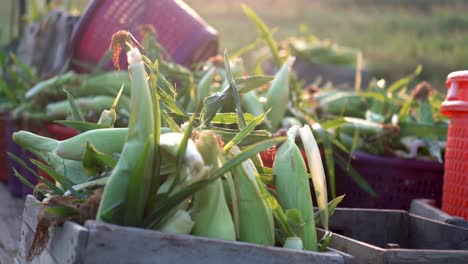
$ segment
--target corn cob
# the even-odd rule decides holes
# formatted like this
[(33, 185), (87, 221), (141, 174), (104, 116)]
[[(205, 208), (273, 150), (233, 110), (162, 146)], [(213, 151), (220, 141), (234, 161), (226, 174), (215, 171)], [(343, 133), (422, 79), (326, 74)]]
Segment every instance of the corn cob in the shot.
[[(257, 185), (255, 174), (259, 174), (251, 160), (246, 160), (231, 171), (233, 176), (237, 195), (238, 212), (239, 216), (238, 221), (239, 226), (238, 228), (239, 232), (238, 239), (242, 241), (259, 244), (268, 245), (274, 245), (275, 241), (275, 232), (272, 212), (263, 198)], [(232, 156), (238, 155), (240, 151), (238, 147), (234, 146), (230, 151), (229, 155)], [(260, 223), (257, 225), (252, 223)]]
[(59, 76), (53, 78), (39, 83), (28, 91), (26, 95), (26, 99), (30, 99), (42, 97), (46, 95), (63, 95), (62, 91), (65, 87), (76, 97), (82, 97), (102, 95), (113, 96), (117, 93), (119, 88), (124, 84), (125, 88), (122, 94), (129, 96), (130, 94), (130, 81), (128, 76), (128, 72), (124, 71), (119, 72), (110, 72), (97, 75), (86, 75), (88, 74), (79, 75), (72, 72)]
[(91, 143), (94, 146), (100, 151), (107, 154), (120, 153), (125, 142), (128, 132), (128, 128), (111, 128), (107, 129), (101, 129), (91, 130), (78, 135), (66, 140), (60, 141), (37, 135), (33, 133), (25, 131), (21, 131), (13, 133), (13, 139), (15, 142), (31, 151), (47, 153), (46, 152), (53, 153), (64, 159), (76, 160), (79, 161), (83, 159), (87, 142)]
[[(194, 194), (193, 201), (192, 215), (195, 225), (192, 234), (196, 235), (227, 240), (236, 240), (235, 229), (231, 215), (226, 202), (221, 177)], [(211, 131), (203, 131), (199, 134), (199, 138), (196, 143), (197, 147), (201, 154), (206, 164), (212, 166), (211, 172), (213, 172), (220, 168), (219, 159), (221, 154), (221, 150), (218, 144), (215, 134)]]
[(151, 166), (154, 156), (154, 122), (153, 109), (150, 91), (146, 77), (145, 67), (142, 61), (142, 56), (137, 48), (132, 48), (127, 54), (129, 65), (129, 71), (131, 75), (131, 97), (129, 127), (127, 140), (122, 151), (119, 161), (114, 169), (104, 190), (96, 219), (101, 221), (132, 226), (137, 226), (141, 224), (146, 203), (151, 185), (153, 167)]
[[(101, 112), (109, 106), (114, 103), (115, 98), (108, 96), (95, 96), (93, 97), (77, 98), (75, 101), (77, 105), (82, 112), (89, 113), (94, 113), (96, 114)], [(51, 103), (46, 106), (46, 113), (49, 118), (54, 120), (59, 119), (63, 119), (70, 114), (70, 106), (68, 100)], [(129, 102), (127, 97), (121, 97), (121, 103), (118, 109), (124, 108), (128, 110)]]
[(159, 230), (163, 232), (178, 234), (190, 234), (195, 224), (192, 220), (189, 213), (187, 211), (183, 210), (178, 210), (173, 216), (169, 218), (166, 222)]
[(297, 133), (298, 127), (292, 127), (288, 132), (288, 138), (278, 149), (273, 165), (273, 171), (278, 199), (282, 207), (286, 210), (296, 208), (300, 211), (304, 225), (297, 227), (296, 233), (302, 240), (304, 244), (304, 249), (313, 251), (317, 251), (317, 242), (314, 218), (313, 205), (310, 191), (306, 165), (299, 149), (295, 143), (295, 138)]
[(271, 109), (267, 116), (271, 123), (271, 128), (274, 130), (278, 129), (281, 122), (286, 112), (289, 99), (289, 79), (291, 67), (295, 60), (295, 57), (290, 57), (286, 63), (285, 62), (276, 75), (274, 80), (272, 82), (267, 94), (266, 109)]
[(247, 113), (250, 113), (255, 116), (259, 116), (265, 112), (262, 104), (254, 91), (249, 91), (249, 92), (242, 94), (241, 97), (242, 102), (243, 106)]

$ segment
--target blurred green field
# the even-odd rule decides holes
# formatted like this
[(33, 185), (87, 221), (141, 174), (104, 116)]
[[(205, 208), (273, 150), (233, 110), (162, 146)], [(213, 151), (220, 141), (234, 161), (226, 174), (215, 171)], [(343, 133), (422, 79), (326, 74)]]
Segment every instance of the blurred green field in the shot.
[(305, 23), (314, 35), (323, 39), (330, 39), (340, 44), (361, 49), (368, 66), (376, 77), (394, 80), (414, 70), (418, 64), (423, 64), (424, 68), (421, 79), (429, 80), (436, 88), (443, 90), (443, 82), (449, 72), (468, 68), (468, 1), (416, 0), (382, 0), (378, 1), (364, 0), (251, 0), (185, 0), (189, 5), (202, 16), (205, 20), (219, 31), (221, 40), (221, 48), (233, 51), (253, 41), (257, 35), (256, 30), (242, 12), (241, 3), (245, 3), (256, 11), (269, 26), (276, 29), (275, 39), (298, 35), (298, 24)]

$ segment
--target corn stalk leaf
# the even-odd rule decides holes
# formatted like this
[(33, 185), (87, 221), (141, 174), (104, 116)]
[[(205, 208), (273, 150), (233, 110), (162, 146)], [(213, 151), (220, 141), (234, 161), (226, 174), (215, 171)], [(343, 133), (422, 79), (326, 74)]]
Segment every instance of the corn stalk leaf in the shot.
[(69, 191), (75, 196), (80, 198), (84, 198), (82, 197), (84, 196), (77, 192), (73, 189), (73, 183), (66, 177), (60, 174), (51, 168), (41, 162), (37, 160), (31, 159), (31, 162), (46, 173), (51, 177), (63, 187), (65, 191)]
[(421, 74), (422, 69), (422, 65), (418, 65), (414, 72), (411, 74), (407, 76), (402, 78), (399, 80), (395, 82), (389, 87), (388, 86), (387, 93), (390, 94), (394, 94), (398, 92), (399, 90), (405, 86), (416, 77)]
[[(237, 124), (237, 114), (235, 113), (217, 113), (215, 117), (212, 119), (211, 123), (218, 124)], [(244, 120), (249, 123), (255, 120), (256, 118), (255, 116), (249, 113), (244, 113)]]
[(72, 120), (56, 120), (58, 121), (54, 121), (54, 122), (79, 131), (81, 133), (92, 130), (106, 128), (111, 128), (107, 125), (105, 125), (88, 122)]
[(23, 176), (14, 168), (13, 167), (14, 174), (21, 182), (22, 183), (26, 186), (34, 190), (39, 192), (41, 195), (45, 196), (47, 193), (44, 191), (35, 187), (32, 183)]
[(223, 150), (225, 153), (230, 150), (229, 149), (238, 144), (254, 130), (256, 126), (257, 126), (262, 123), (266, 115), (269, 111), (267, 111), (267, 112), (257, 117), (238, 133), (224, 146)]
[(43, 177), (38, 174), (37, 173), (36, 171), (31, 168), (20, 158), (14, 154), (10, 152), (8, 152), (8, 156), (23, 167), (24, 168), (26, 169), (36, 177), (42, 181), (47, 187), (51, 189), (53, 194), (58, 195), (62, 195), (65, 193), (53, 183), (46, 178)]
[(73, 216), (79, 214), (79, 211), (77, 209), (70, 206), (55, 206), (51, 207), (47, 207), (45, 208), (46, 212), (64, 218)]
[(87, 174), (91, 176), (95, 175), (103, 171), (107, 168), (115, 168), (117, 161), (110, 155), (101, 152), (94, 147), (91, 143), (87, 142), (86, 147), (85, 153), (83, 159), (83, 166)]
[(304, 148), (307, 158), (311, 175), (310, 175), (312, 180), (319, 209), (320, 212), (321, 222), (324, 228), (328, 231), (328, 226), (327, 189), (326, 180), (320, 153), (317, 143), (309, 126), (303, 126), (305, 127), (299, 128), (299, 132)]
[[(207, 126), (216, 115), (217, 112), (228, 102), (232, 100), (233, 96), (232, 91), (229, 84), (223, 90), (212, 95), (208, 97), (204, 100), (204, 108), (202, 109), (201, 116), (202, 123)], [(249, 76), (251, 77), (240, 78), (235, 80), (237, 87), (236, 87), (240, 93), (247, 92), (264, 85), (271, 81), (273, 77), (269, 76)]]
[(283, 63), (279, 54), (278, 48), (274, 39), (271, 32), (264, 22), (260, 19), (256, 13), (246, 5), (242, 5), (243, 10), (249, 19), (257, 28), (260, 33), (262, 39), (266, 42), (270, 49), (274, 60), (277, 66), (280, 67)]
[(336, 197), (336, 191), (335, 168), (335, 164), (333, 156), (333, 147), (331, 142), (329, 138), (330, 136), (319, 123), (313, 123), (312, 128), (318, 135), (322, 142), (326, 165), (328, 174), (329, 186), (331, 193), (331, 197), (332, 199)]
[[(271, 138), (271, 133), (265, 130), (254, 130), (240, 142), (237, 144), (240, 146), (247, 146), (253, 144), (257, 142)], [(216, 127), (211, 127), (210, 129), (216, 132), (221, 137), (224, 142), (228, 142), (232, 140), (240, 131), (235, 129), (222, 128)]]
[(340, 156), (340, 154), (335, 153), (335, 160), (338, 166), (340, 166), (343, 170), (344, 171), (348, 173), (348, 174), (352, 179), (363, 191), (367, 192), (370, 196), (375, 197), (379, 196), (378, 195), (365, 179), (352, 167), (348, 165), (348, 163), (344, 158)]
[(70, 105), (73, 120), (78, 121), (85, 121), (84, 117), (74, 99), (73, 95), (66, 90), (65, 89), (63, 90), (66, 94), (67, 98)]
[(238, 125), (239, 129), (243, 129), (246, 125), (246, 121), (244, 119), (240, 96), (239, 92), (236, 86), (236, 84), (231, 71), (228, 52), (225, 49), (224, 56), (224, 61), (226, 69), (226, 77), (228, 81), (231, 88), (231, 93), (232, 93), (235, 105), (236, 113), (237, 113)]
[[(345, 195), (342, 195), (335, 198), (331, 201), (328, 203), (328, 207), (329, 217), (333, 215), (335, 210), (342, 201), (344, 199)], [(314, 215), (315, 224), (318, 225), (320, 222), (320, 213), (318, 212), (317, 211)]]

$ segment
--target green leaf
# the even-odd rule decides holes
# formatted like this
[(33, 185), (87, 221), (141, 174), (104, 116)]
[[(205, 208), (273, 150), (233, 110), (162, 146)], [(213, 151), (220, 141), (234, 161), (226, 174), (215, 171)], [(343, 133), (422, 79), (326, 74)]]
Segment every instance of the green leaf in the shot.
[[(233, 99), (232, 91), (230, 88), (230, 84), (223, 89), (223, 90), (205, 98), (204, 103), (204, 108), (202, 109), (201, 116), (202, 123), (206, 126), (209, 124), (216, 115), (217, 112), (228, 102)], [(250, 76), (252, 77), (240, 78), (235, 81), (238, 89), (240, 93), (249, 91), (264, 85), (272, 80), (270, 76)]]
[(271, 32), (264, 22), (259, 18), (255, 12), (245, 5), (242, 5), (244, 12), (251, 21), (257, 28), (260, 32), (261, 36), (268, 45), (270, 49), (273, 56), (275, 62), (278, 67), (280, 67), (283, 63), (280, 57), (278, 49), (275, 40), (274, 40)]
[(79, 214), (79, 211), (75, 208), (68, 206), (55, 206), (51, 207), (46, 207), (45, 209), (48, 213), (64, 218), (73, 216)]
[(335, 154), (335, 160), (338, 166), (340, 166), (353, 180), (363, 191), (367, 192), (370, 196), (375, 197), (379, 196), (378, 195), (365, 179), (353, 168), (349, 166), (346, 160), (338, 154)]
[(304, 223), (303, 219), (302, 218), (301, 213), (297, 208), (293, 208), (291, 209), (287, 209), (285, 213), (287, 217), (289, 222), (298, 227), (302, 226)]
[(332, 232), (330, 231), (326, 231), (324, 235), (320, 241), (319, 243), (321, 244), (320, 248), (319, 248), (318, 252), (325, 252), (329, 243), (331, 240), (332, 236)]
[[(328, 203), (328, 207), (329, 217), (333, 215), (335, 210), (342, 201), (344, 199), (345, 195), (342, 195), (335, 198), (331, 201)], [(318, 225), (320, 222), (320, 213), (317, 211), (314, 215), (314, 220), (316, 225)]]
[(241, 95), (242, 94), (243, 94), (265, 85), (272, 81), (275, 77), (274, 76), (256, 75), (252, 75), (254, 76), (241, 77), (236, 79), (235, 81), (237, 89)]
[[(235, 113), (217, 113), (215, 117), (212, 119), (211, 123), (218, 124), (226, 124), (228, 125), (233, 124), (237, 124), (237, 114)], [(255, 116), (249, 113), (244, 113), (244, 117), (245, 121), (249, 123), (255, 120), (256, 118)]]
[(442, 139), (446, 138), (448, 131), (448, 125), (435, 125), (421, 124), (413, 122), (411, 123), (400, 123), (400, 129), (399, 136), (402, 137), (410, 136), (422, 138), (430, 136), (432, 137), (436, 137)]
[(238, 144), (251, 133), (255, 128), (257, 126), (263, 122), (266, 116), (269, 111), (268, 111), (263, 114), (257, 117), (251, 122), (243, 129), (237, 134), (224, 146), (223, 151), (226, 153), (229, 149)]
[[(151, 193), (156, 193), (160, 186), (161, 182), (161, 166), (160, 143), (160, 138), (162, 131), (162, 127), (161, 107), (159, 102), (160, 98), (158, 92), (158, 88), (157, 84), (159, 75), (159, 63), (158, 59), (155, 59), (151, 71), (149, 83), (150, 91), (152, 102), (153, 109), (154, 127), (154, 143), (153, 154), (154, 152), (153, 161), (153, 172), (151, 185)], [(170, 121), (174, 121), (171, 118)], [(164, 119), (169, 121), (167, 118)]]
[(110, 128), (109, 126), (105, 125), (87, 122), (82, 121), (70, 120), (56, 120), (58, 121), (54, 121), (54, 122), (79, 131), (81, 133), (92, 130), (106, 128)]
[[(253, 144), (257, 142), (271, 138), (271, 133), (265, 130), (254, 130), (248, 135), (240, 142), (237, 144), (240, 146), (247, 146)], [(232, 140), (240, 131), (235, 129), (231, 129), (215, 127), (213, 127), (209, 128), (217, 133), (221, 137), (224, 142), (228, 142)]]
[(331, 191), (331, 198), (335, 198), (336, 196), (335, 164), (333, 156), (333, 147), (331, 142), (329, 138), (330, 136), (324, 128), (318, 123), (313, 123), (312, 128), (318, 135), (322, 142), (324, 152), (328, 175), (329, 185), (329, 187)]
[(91, 143), (87, 142), (86, 147), (85, 153), (83, 159), (83, 166), (86, 172), (90, 177), (104, 171), (107, 167), (111, 168), (115, 168), (117, 161), (110, 155), (101, 152), (94, 147)]
[(299, 132), (303, 145), (310, 171), (310, 176), (312, 180), (314, 188), (318, 206), (320, 211), (321, 222), (324, 228), (328, 231), (328, 216), (327, 199), (328, 201), (327, 192), (327, 188), (325, 175), (320, 153), (317, 143), (309, 126), (303, 126), (305, 127), (299, 128)]
[(184, 135), (180, 144), (179, 148), (177, 152), (176, 165), (176, 176), (169, 189), (168, 194), (171, 194), (175, 187), (179, 182), (180, 179), (182, 175), (182, 172), (184, 168), (184, 159), (188, 143), (192, 134), (194, 122), (195, 120), (195, 114), (193, 114), (189, 122), (187, 127), (184, 132)]
[(414, 72), (411, 74), (407, 76), (402, 78), (399, 80), (395, 82), (387, 89), (387, 93), (392, 94), (396, 93), (400, 89), (407, 85), (407, 84), (420, 74), (422, 70), (422, 65), (418, 65)]
[(31, 162), (46, 173), (62, 186), (66, 191), (68, 190), (75, 196), (81, 198), (83, 198), (81, 194), (77, 193), (73, 188), (73, 184), (69, 179), (55, 171), (51, 168), (39, 161), (31, 159)]
[(84, 122), (85, 120), (77, 104), (76, 103), (74, 98), (73, 95), (66, 90), (62, 90), (66, 93), (69, 104), (70, 104), (72, 116), (75, 121), (80, 121)]
[(234, 100), (234, 104), (235, 103), (239, 129), (241, 129), (245, 128), (246, 124), (244, 117), (242, 108), (241, 103), (240, 95), (233, 77), (230, 66), (229, 57), (227, 50), (225, 50), (224, 55), (224, 61), (226, 69), (226, 77), (229, 83)]
[(51, 182), (47, 179), (37, 174), (37, 172), (29, 167), (22, 159), (10, 152), (8, 152), (8, 156), (24, 168), (26, 169), (36, 177), (39, 179), (47, 186), (53, 191), (53, 194), (58, 195), (63, 195), (64, 192), (53, 183)]
[(335, 118), (337, 119), (328, 120), (324, 122), (321, 123), (321, 125), (324, 130), (333, 129), (337, 128), (343, 125), (349, 123), (343, 119), (339, 118)]
[(32, 189), (37, 191), (42, 194), (41, 195), (45, 196), (47, 193), (41, 189), (35, 188), (35, 186), (23, 176), (14, 168), (13, 167), (14, 174), (23, 184)]

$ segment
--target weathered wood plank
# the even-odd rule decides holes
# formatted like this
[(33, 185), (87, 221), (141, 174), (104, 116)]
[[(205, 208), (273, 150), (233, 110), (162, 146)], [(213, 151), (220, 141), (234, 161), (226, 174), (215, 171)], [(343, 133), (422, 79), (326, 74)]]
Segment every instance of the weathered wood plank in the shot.
[[(330, 222), (330, 230), (340, 230), (345, 236), (334, 234), (330, 242), (329, 246), (348, 253), (354, 256), (358, 263), (435, 263), (468, 264), (468, 230), (463, 228), (438, 222), (409, 214), (404, 211), (356, 209), (337, 209)], [(394, 240), (386, 240), (393, 237), (397, 241), (405, 241), (406, 249), (395, 249), (385, 248), (380, 244), (387, 245)], [(376, 225), (374, 221), (383, 221)], [(378, 245), (371, 242), (376, 240)], [(323, 230), (318, 232), (323, 235)], [(380, 238), (374, 237), (380, 235)]]
[(408, 239), (411, 248), (418, 249), (434, 249), (445, 250), (449, 249), (458, 250), (468, 250), (468, 229), (461, 228), (456, 226), (443, 223), (428, 219), (413, 215), (410, 215), (410, 231)]
[[(33, 263), (38, 264), (49, 264), (82, 263), (82, 257), (84, 254), (83, 250), (86, 248), (88, 233), (84, 227), (72, 222), (65, 222), (62, 227), (54, 227), (49, 229), (50, 238), (48, 243), (42, 254), (33, 258)], [(35, 231), (35, 228), (32, 228), (24, 221), (22, 228), (21, 242), (18, 250), (18, 254), (17, 258), (23, 263), (26, 263), (26, 257), (32, 242)]]
[(452, 216), (435, 207), (430, 204), (432, 200), (426, 199), (416, 199), (411, 202), (410, 213), (416, 215), (433, 220), (466, 228), (468, 228), (468, 223), (465, 219), (460, 217)]
[[(88, 221), (85, 225), (89, 231), (89, 237), (85, 263), (179, 263), (203, 264), (210, 263), (238, 264), (245, 263), (267, 264), (284, 263), (343, 263), (343, 257), (333, 252), (319, 253), (299, 251), (255, 245), (239, 242), (230, 242), (185, 235), (175, 235), (141, 229), (115, 226), (92, 221)], [(128, 256), (131, 251), (131, 257)]]
[(342, 209), (338, 208), (330, 219), (330, 228), (336, 233), (361, 241), (381, 247), (385, 247), (387, 243), (399, 244), (401, 248), (408, 247), (408, 243), (407, 238), (409, 233), (408, 224), (408, 215), (406, 211), (396, 210), (357, 209)]
[(406, 250), (401, 249), (397, 250), (390, 250), (385, 253), (386, 259), (388, 263), (425, 264), (429, 263), (434, 264), (464, 264), (468, 263), (468, 251), (455, 251), (446, 250), (442, 251), (428, 250)]

